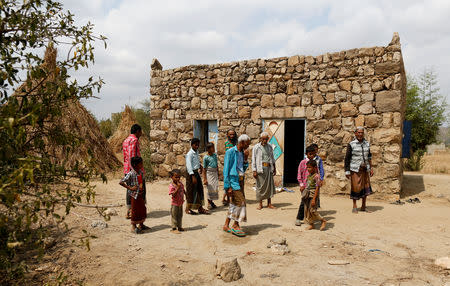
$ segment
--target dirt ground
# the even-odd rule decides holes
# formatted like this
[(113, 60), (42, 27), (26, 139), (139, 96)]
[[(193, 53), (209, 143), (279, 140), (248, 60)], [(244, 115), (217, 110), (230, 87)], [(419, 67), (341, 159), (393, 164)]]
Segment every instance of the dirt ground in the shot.
[[(222, 285), (227, 284), (215, 277), (215, 264), (217, 259), (231, 259), (237, 257), (242, 270), (243, 278), (229, 285), (450, 285), (450, 271), (441, 269), (433, 264), (436, 258), (450, 255), (450, 176), (412, 173), (406, 173), (404, 183), (405, 194), (402, 201), (410, 196), (420, 198), (423, 202), (414, 204), (394, 205), (387, 202), (368, 200), (368, 208), (372, 213), (351, 214), (351, 201), (345, 197), (321, 197), (321, 213), (329, 222), (326, 231), (317, 230), (307, 231), (305, 225), (298, 227), (294, 225), (300, 196), (298, 192), (294, 193), (283, 192), (276, 195), (274, 199), (276, 210), (266, 209), (256, 210), (255, 194), (250, 183), (245, 187), (248, 200), (248, 222), (242, 225), (248, 236), (242, 239), (221, 231), (227, 209), (221, 207), (210, 215), (183, 216), (183, 225), (187, 231), (179, 235), (170, 233), (168, 181), (160, 181), (147, 185), (148, 195), (148, 217), (146, 224), (152, 228), (146, 233), (139, 235), (130, 232), (130, 222), (124, 218), (125, 207), (117, 208), (119, 216), (112, 216), (106, 229), (91, 228), (91, 221), (101, 219), (95, 209), (76, 208), (68, 219), (71, 237), (77, 237), (83, 228), (98, 237), (91, 240), (91, 250), (87, 251), (68, 243), (45, 256), (40, 269), (54, 269), (55, 273), (62, 270), (71, 277), (71, 281), (83, 282), (87, 285)], [(125, 191), (115, 178), (107, 184), (98, 183), (96, 203), (101, 204), (123, 203)], [(291, 252), (283, 256), (274, 254), (266, 246), (270, 239), (279, 237), (286, 238)], [(330, 260), (345, 260), (349, 265), (328, 265)], [(248, 256), (247, 251), (255, 252)]]

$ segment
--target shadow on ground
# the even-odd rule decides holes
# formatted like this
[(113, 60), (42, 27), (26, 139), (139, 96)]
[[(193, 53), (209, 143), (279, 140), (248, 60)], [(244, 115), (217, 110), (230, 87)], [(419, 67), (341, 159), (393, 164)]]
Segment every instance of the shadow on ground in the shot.
[(170, 214), (170, 212), (166, 210), (155, 210), (157, 211), (152, 211), (147, 214), (147, 217), (150, 218), (161, 218), (167, 216), (171, 215)]
[(403, 198), (417, 195), (425, 191), (425, 187), (423, 177), (423, 175), (417, 174), (404, 174), (403, 177), (402, 187), (400, 195), (400, 198)]
[(186, 231), (191, 231), (200, 230), (206, 228), (206, 226), (202, 225), (198, 225), (194, 226), (185, 228)]
[(270, 228), (277, 228), (281, 227), (281, 225), (275, 224), (258, 224), (256, 225), (251, 225), (243, 227), (243, 229), (247, 234), (248, 235), (256, 235), (261, 231)]
[(166, 224), (162, 224), (160, 225), (152, 226), (150, 227), (151, 229), (147, 231), (144, 232), (146, 233), (151, 233), (167, 229), (170, 229), (171, 227), (171, 226)]

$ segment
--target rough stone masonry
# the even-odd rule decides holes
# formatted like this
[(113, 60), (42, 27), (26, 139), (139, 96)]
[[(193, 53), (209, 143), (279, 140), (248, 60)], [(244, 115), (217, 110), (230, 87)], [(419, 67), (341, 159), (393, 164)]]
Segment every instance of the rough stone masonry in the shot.
[(193, 137), (193, 120), (217, 120), (219, 132), (218, 150), (219, 158), (223, 163), (225, 132), (230, 128), (235, 128), (239, 134), (246, 133), (252, 138), (252, 144), (257, 143), (262, 119), (286, 119), (299, 118), (306, 119), (306, 144), (317, 143), (320, 147), (326, 173), (323, 192), (331, 194), (349, 193), (349, 184), (343, 170), (346, 145), (352, 140), (355, 126), (366, 126), (366, 138), (371, 144), (375, 174), (372, 180), (373, 189), (378, 197), (392, 197), (400, 192), (402, 177), (401, 146), (406, 94), (406, 80), (399, 36), (396, 32), (388, 46), (354, 49), (315, 56), (296, 56), (267, 59), (258, 59), (211, 65), (192, 65), (163, 71), (161, 64), (155, 59), (151, 66), (151, 144), (152, 158), (157, 176), (166, 177), (171, 169), (177, 167), (182, 168), (185, 163), (185, 154), (190, 148), (189, 140)]

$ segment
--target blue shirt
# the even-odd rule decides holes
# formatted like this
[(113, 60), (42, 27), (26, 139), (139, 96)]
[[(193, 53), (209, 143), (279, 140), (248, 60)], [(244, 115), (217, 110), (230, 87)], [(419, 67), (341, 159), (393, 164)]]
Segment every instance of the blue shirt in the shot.
[(208, 168), (217, 168), (218, 166), (218, 161), (217, 154), (215, 153), (211, 154), (213, 155), (208, 155), (208, 154), (204, 156), (203, 162), (203, 166), (205, 169)]
[(191, 148), (189, 152), (186, 155), (186, 168), (189, 175), (193, 175), (194, 174), (194, 170), (198, 170), (200, 167), (200, 160), (199, 155), (197, 151), (195, 151)]
[[(244, 159), (243, 152), (238, 151), (236, 146), (226, 151), (224, 161), (224, 167), (223, 171), (224, 181), (224, 189), (226, 190), (230, 188), (234, 190), (240, 190), (239, 178), (240, 174), (239, 173), (238, 168), (242, 171), (242, 176), (248, 166), (248, 163), (244, 163)], [(243, 163), (238, 163), (239, 160)], [(243, 166), (239, 168), (238, 165)]]

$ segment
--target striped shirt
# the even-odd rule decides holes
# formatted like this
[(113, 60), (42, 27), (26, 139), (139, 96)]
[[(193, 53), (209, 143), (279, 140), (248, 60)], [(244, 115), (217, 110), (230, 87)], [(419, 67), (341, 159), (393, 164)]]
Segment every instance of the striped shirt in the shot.
[(227, 151), (229, 149), (233, 148), (235, 145), (228, 140), (225, 142), (225, 151)]

